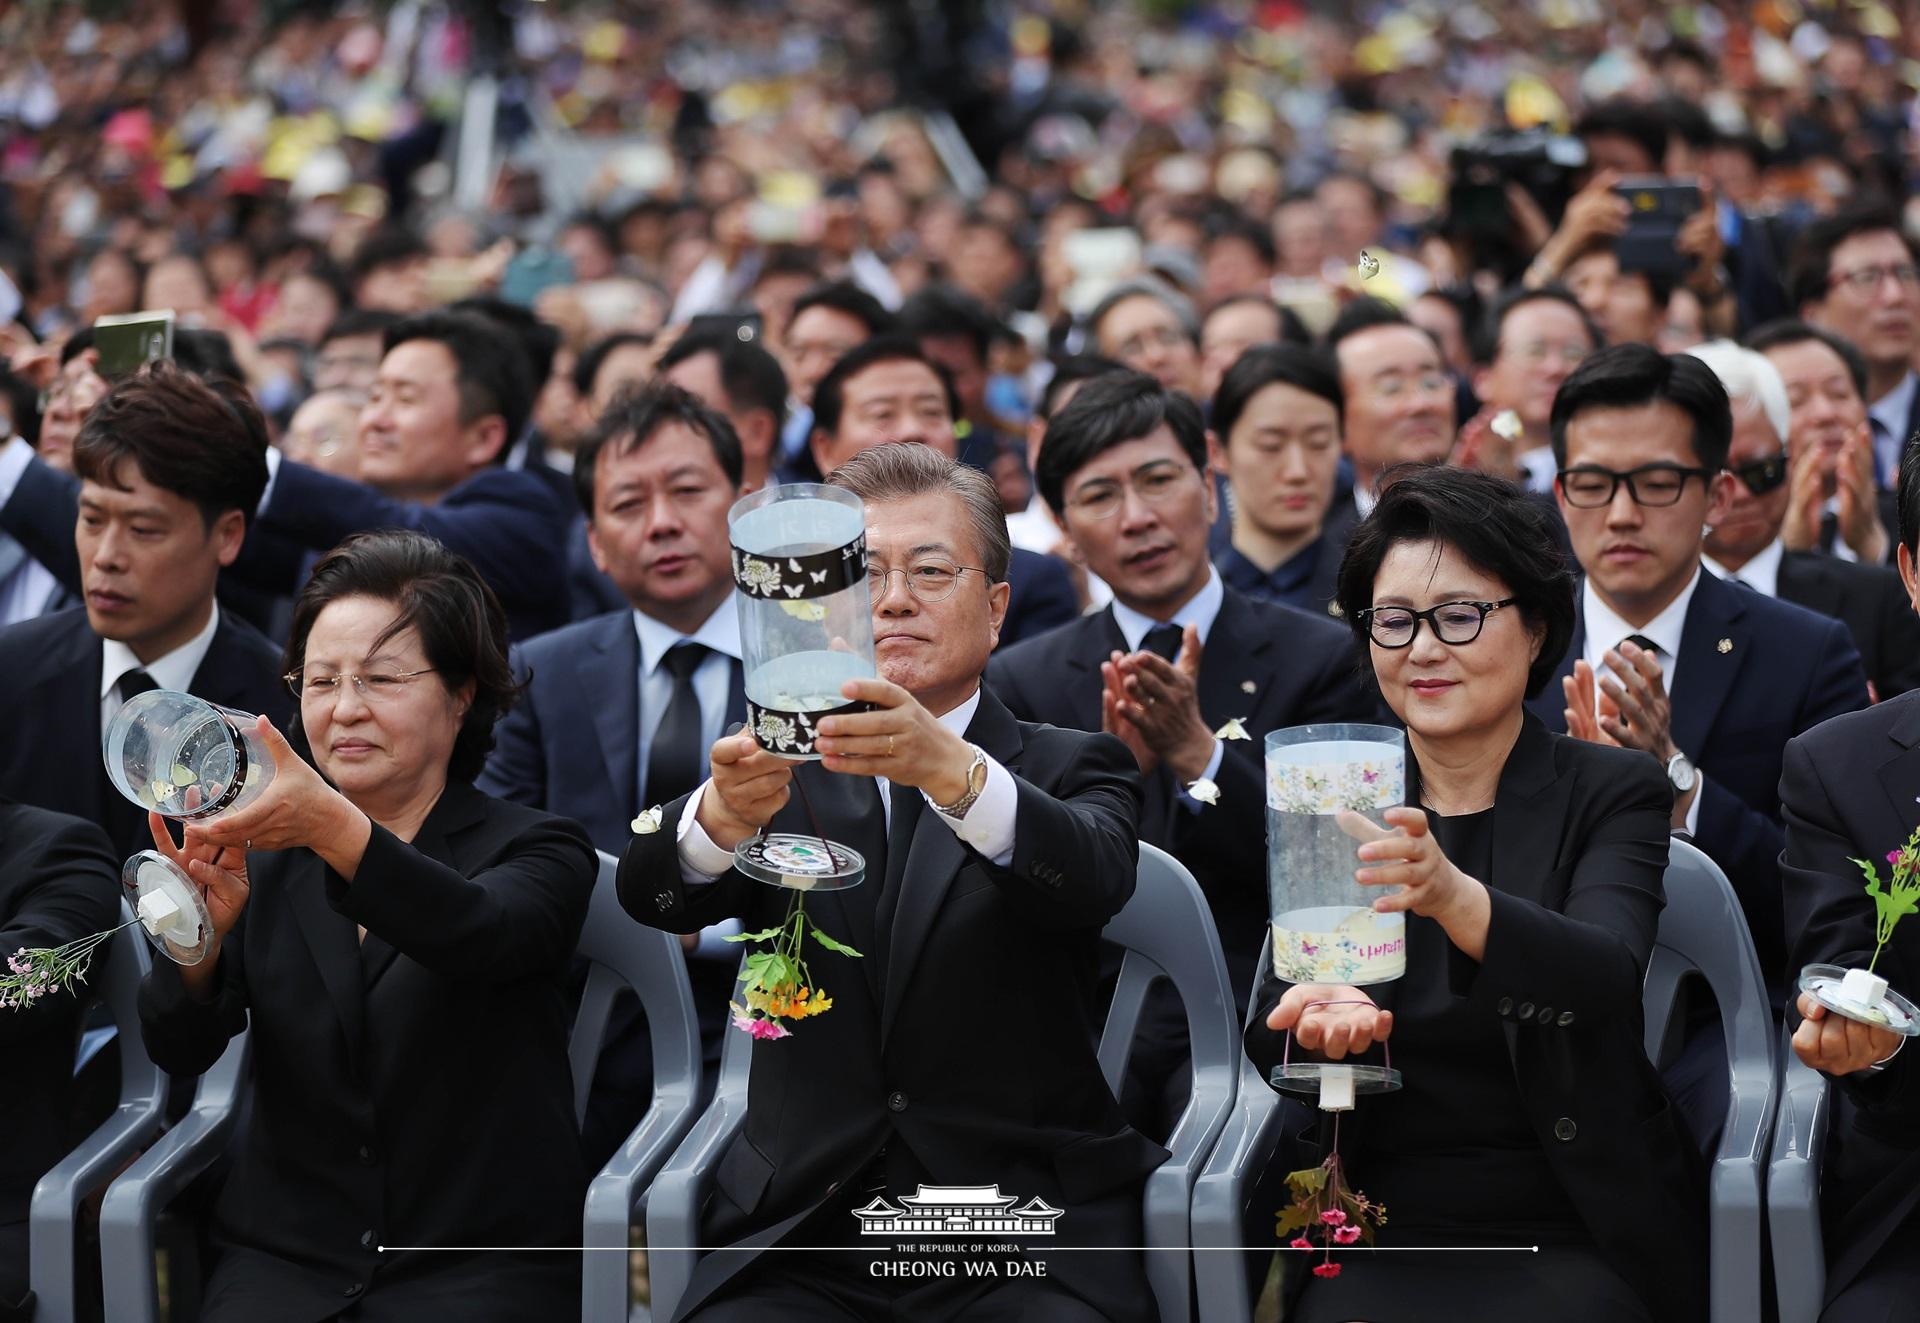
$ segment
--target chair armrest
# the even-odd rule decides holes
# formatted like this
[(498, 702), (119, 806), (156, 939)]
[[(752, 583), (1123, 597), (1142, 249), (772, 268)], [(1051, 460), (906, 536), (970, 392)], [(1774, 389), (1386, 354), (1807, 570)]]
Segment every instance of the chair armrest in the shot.
[(1279, 1098), (1251, 1063), (1243, 1062), (1239, 1086), (1229, 1115), (1193, 1187), (1190, 1223), (1199, 1314), (1202, 1323), (1241, 1323), (1251, 1316), (1252, 1304), (1240, 1255), (1229, 1250), (1240, 1246), (1243, 1235), (1243, 1216), (1252, 1188), (1279, 1148), (1285, 1111)]
[(1824, 1251), (1819, 1192), (1831, 1100), (1828, 1079), (1800, 1062), (1789, 1049), (1784, 1054), (1779, 1110), (1771, 1144), (1767, 1186), (1767, 1214), (1781, 1323), (1813, 1323), (1821, 1311), (1825, 1290)]
[(1770, 1040), (1765, 1040), (1769, 1049), (1759, 1061), (1733, 1057), (1727, 1119), (1710, 1173), (1710, 1295), (1714, 1323), (1730, 1323), (1759, 1317), (1763, 1307), (1760, 1274), (1763, 1238), (1764, 1170), (1776, 1103), (1775, 1069)]
[(154, 1070), (156, 1084), (152, 1091), (129, 1102), (124, 1096), (112, 1115), (38, 1181), (32, 1194), (29, 1217), (29, 1279), (41, 1311), (39, 1317), (50, 1320), (74, 1316), (78, 1269), (75, 1245), (75, 1224), (80, 1203), (115, 1177), (162, 1128), (164, 1104), (164, 1077)]
[(1143, 1223), (1149, 1248), (1145, 1269), (1160, 1306), (1162, 1323), (1178, 1323), (1190, 1315), (1191, 1217), (1194, 1187), (1234, 1111), (1236, 1066), (1224, 1063), (1194, 1069), (1189, 1098), (1166, 1144), (1171, 1156), (1148, 1175), (1144, 1190)]
[(646, 1220), (653, 1317), (671, 1319), (690, 1281), (699, 1254), (700, 1216), (708, 1180), (729, 1143), (744, 1124), (747, 1107), (746, 1091), (728, 1092), (724, 1069), (721, 1084), (711, 1103), (654, 1178), (647, 1200)]
[(101, 1206), (100, 1224), (104, 1314), (118, 1323), (154, 1323), (158, 1316), (157, 1286), (154, 1274), (153, 1222), (160, 1212), (221, 1155), (238, 1124), (238, 1096), (246, 1075), (250, 1040), (245, 1032), (236, 1035), (214, 1066), (201, 1077), (192, 1106), (181, 1122), (159, 1138), (108, 1189)]
[(583, 1318), (625, 1318), (630, 1309), (628, 1257), (613, 1252), (629, 1246), (632, 1210), (695, 1121), (695, 1094), (692, 1080), (661, 1087), (635, 1130), (589, 1184), (585, 1204), (582, 1242), (589, 1252), (584, 1257)]

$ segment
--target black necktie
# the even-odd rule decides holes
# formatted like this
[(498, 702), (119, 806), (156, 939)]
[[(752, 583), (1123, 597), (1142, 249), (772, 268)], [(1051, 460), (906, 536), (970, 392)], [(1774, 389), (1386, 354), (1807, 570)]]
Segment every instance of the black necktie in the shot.
[(1663, 655), (1664, 651), (1659, 645), (1649, 638), (1639, 633), (1633, 633), (1622, 639), (1622, 643), (1631, 642), (1640, 648), (1657, 656)]
[(1156, 624), (1150, 628), (1142, 640), (1142, 650), (1152, 652), (1171, 662), (1175, 660), (1180, 649), (1184, 630), (1178, 625), (1168, 622)]
[(120, 700), (123, 704), (139, 694), (156, 690), (159, 686), (144, 668), (136, 666), (123, 673), (115, 685)]
[(648, 759), (644, 803), (663, 805), (689, 792), (699, 784), (706, 754), (701, 741), (702, 715), (692, 676), (711, 651), (704, 645), (682, 641), (668, 650), (661, 662), (673, 679), (671, 698), (653, 734)]

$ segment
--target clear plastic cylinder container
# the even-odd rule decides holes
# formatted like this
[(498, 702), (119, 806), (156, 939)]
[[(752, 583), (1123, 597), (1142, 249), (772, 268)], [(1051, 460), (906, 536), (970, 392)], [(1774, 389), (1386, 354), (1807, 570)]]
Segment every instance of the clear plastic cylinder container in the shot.
[(862, 499), (843, 488), (790, 483), (743, 497), (729, 511), (729, 532), (739, 615), (748, 728), (763, 748), (791, 759), (814, 759), (817, 722), (831, 713), (865, 711), (869, 704), (848, 701), (841, 692), (846, 680), (876, 676)]
[(103, 758), (109, 778), (122, 795), (140, 807), (178, 820), (203, 820), (255, 801), (275, 774), (272, 754), (255, 729), (256, 718), (183, 692), (154, 689), (130, 699), (110, 718), (102, 738)]
[[(1384, 810), (1402, 804), (1405, 793), (1405, 733), (1392, 727), (1354, 724), (1320, 724), (1277, 730), (1267, 735), (1265, 747), (1270, 905), (1275, 976), (1290, 982), (1363, 986), (1393, 980), (1403, 975), (1407, 958), (1404, 914), (1377, 914), (1370, 907), (1384, 892), (1355, 882), (1358, 846), (1385, 833)], [(1350, 812), (1368, 820), (1366, 824), (1341, 816)]]

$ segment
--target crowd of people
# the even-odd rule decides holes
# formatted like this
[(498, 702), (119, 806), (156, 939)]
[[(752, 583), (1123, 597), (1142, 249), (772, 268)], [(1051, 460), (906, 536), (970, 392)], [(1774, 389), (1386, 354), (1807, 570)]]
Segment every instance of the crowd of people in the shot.
[[(1706, 1317), (1706, 1167), (1728, 1109), (1727, 1055), (1711, 998), (1695, 996), (1669, 1059), (1646, 1057), (1640, 1004), (1672, 835), (1691, 839), (1730, 881), (1793, 1053), (1832, 1079), (1826, 1319), (1920, 1317), (1914, 1055), (1798, 992), (1806, 964), (1873, 965), (1900, 992), (1920, 991), (1920, 927), (1883, 941), (1855, 860), (1899, 854), (1920, 808), (1920, 215), (1910, 206), (1917, 50), (1885, 4), (1144, 4), (231, 5), (136, 3), (10, 8), (0, 26), (0, 949), (48, 947), (112, 926), (123, 859), (157, 848), (202, 890), (214, 931), (199, 964), (156, 960), (139, 997), (147, 1053), (186, 1087), (244, 1026), (253, 1041), (249, 1117), (205, 1210), (204, 1319), (526, 1319), (576, 1313), (584, 1186), (639, 1122), (655, 1092), (648, 1025), (632, 1003), (615, 1015), (580, 1125), (566, 1059), (575, 949), (603, 851), (633, 920), (680, 934), (711, 1090), (738, 1005), (739, 938), (787, 923), (787, 895), (735, 869), (733, 847), (768, 828), (825, 833), (868, 861), (863, 885), (810, 897), (809, 923), (855, 951), (794, 1033), (755, 1041), (746, 1122), (715, 1170), (701, 1262), (677, 1318), (1150, 1320), (1140, 1201), (1190, 1089), (1185, 1016), (1167, 988), (1149, 997), (1123, 1088), (1109, 1090), (1096, 1055), (1112, 968), (1099, 933), (1132, 895), (1141, 842), (1169, 851), (1199, 883), (1262, 1072), (1291, 1050), (1338, 1062), (1390, 1042), (1407, 1084), (1347, 1118), (1345, 1166), (1393, 1216), (1346, 1272), (1283, 1271), (1288, 1320)], [(1285, 982), (1258, 958), (1269, 929), (1263, 737), (1319, 722), (1391, 723), (1407, 733), (1407, 800), (1353, 866), (1407, 922), (1406, 975), (1369, 988)], [(743, 494), (825, 481), (863, 504), (878, 673), (818, 726), (817, 762), (780, 759), (749, 736), (727, 511)], [(120, 704), (157, 688), (257, 715), (276, 775), (257, 801), (181, 828), (122, 799), (90, 752)], [(0, 1109), (0, 1320), (30, 1320), (27, 1211), (34, 1183), (90, 1125), (94, 1094), (69, 1068), (85, 990), (0, 1011), (16, 1069)], [(998, 1185), (1065, 1211), (1036, 1275), (876, 1276), (853, 1210), (928, 1188)], [(1268, 1250), (1288, 1168), (1315, 1165), (1329, 1133), (1293, 1125), (1243, 1243)], [(164, 361), (117, 364), (100, 321), (167, 311), (174, 329)], [(1514, 1242), (1532, 1256), (1424, 1252)]]

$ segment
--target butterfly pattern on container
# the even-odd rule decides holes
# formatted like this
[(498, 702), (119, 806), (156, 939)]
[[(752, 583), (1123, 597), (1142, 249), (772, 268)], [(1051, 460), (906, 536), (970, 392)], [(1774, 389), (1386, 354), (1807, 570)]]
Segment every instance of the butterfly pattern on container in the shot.
[(1404, 766), (1397, 760), (1385, 761), (1359, 760), (1333, 764), (1268, 763), (1268, 803), (1276, 811), (1306, 814), (1330, 814), (1345, 810), (1365, 812), (1400, 804), (1404, 798)]

